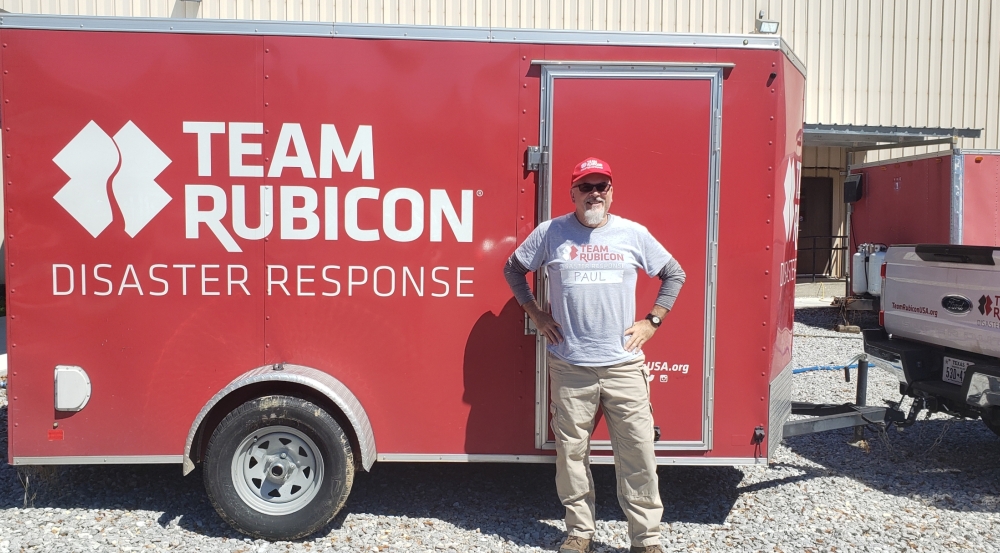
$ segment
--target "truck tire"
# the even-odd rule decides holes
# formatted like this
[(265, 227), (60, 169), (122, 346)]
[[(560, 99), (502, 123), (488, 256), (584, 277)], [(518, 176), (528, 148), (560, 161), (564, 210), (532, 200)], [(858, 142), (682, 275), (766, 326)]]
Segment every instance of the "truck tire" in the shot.
[(353, 481), (354, 465), (350, 442), (339, 424), (321, 407), (300, 398), (276, 395), (249, 400), (227, 415), (214, 430), (206, 449), (203, 474), (209, 499), (221, 517), (237, 530), (254, 537), (272, 540), (296, 539), (317, 532), (334, 517), (346, 501)]
[(999, 437), (1000, 435), (1000, 426), (996, 425), (989, 420), (989, 415), (982, 415), (982, 420), (986, 427)]

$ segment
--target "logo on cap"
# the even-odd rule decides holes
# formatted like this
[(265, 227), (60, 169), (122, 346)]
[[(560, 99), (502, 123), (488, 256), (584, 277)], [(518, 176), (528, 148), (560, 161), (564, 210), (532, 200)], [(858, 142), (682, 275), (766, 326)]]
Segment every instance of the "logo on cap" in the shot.
[(54, 199), (96, 239), (113, 221), (113, 214), (107, 188), (111, 178), (111, 191), (125, 221), (125, 232), (134, 238), (172, 199), (154, 180), (172, 161), (130, 120), (112, 137), (91, 120), (52, 160), (71, 179), (55, 194)]
[(604, 165), (597, 160), (593, 159), (589, 159), (581, 163), (580, 168), (581, 171), (589, 169), (604, 169)]

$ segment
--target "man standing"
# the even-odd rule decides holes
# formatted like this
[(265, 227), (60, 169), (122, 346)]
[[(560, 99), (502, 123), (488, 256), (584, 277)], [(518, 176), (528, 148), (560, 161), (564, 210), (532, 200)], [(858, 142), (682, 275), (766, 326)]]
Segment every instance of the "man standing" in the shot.
[[(551, 381), (551, 422), (557, 448), (556, 489), (566, 512), (567, 537), (559, 553), (589, 552), (595, 528), (595, 490), (589, 463), (590, 439), (598, 406), (603, 406), (614, 452), (619, 502), (627, 518), (632, 553), (660, 553), (660, 521), (663, 509), (659, 494), (655, 460), (653, 419), (642, 345), (650, 339), (673, 304), (686, 276), (680, 266), (643, 225), (609, 214), (612, 201), (612, 172), (607, 162), (591, 157), (574, 166), (570, 192), (576, 211), (541, 223), (509, 258), (504, 273), (515, 297), (548, 342), (548, 364)], [(652, 312), (635, 322), (635, 286), (639, 269), (663, 281)], [(526, 281), (526, 272), (546, 269), (551, 293), (551, 315), (537, 304)]]

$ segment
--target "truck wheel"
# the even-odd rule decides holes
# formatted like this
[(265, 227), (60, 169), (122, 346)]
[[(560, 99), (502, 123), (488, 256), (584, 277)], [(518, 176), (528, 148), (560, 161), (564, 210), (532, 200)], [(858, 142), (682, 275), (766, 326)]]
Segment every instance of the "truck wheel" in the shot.
[(996, 435), (1000, 436), (1000, 425), (995, 424), (989, 421), (989, 414), (982, 416), (982, 420), (986, 427), (990, 430)]
[(239, 531), (255, 537), (272, 540), (291, 540), (316, 532), (329, 522), (342, 507), (350, 491), (354, 473), (353, 457), (349, 440), (337, 422), (322, 408), (305, 400), (288, 396), (268, 396), (248, 401), (227, 415), (214, 430), (206, 449), (203, 475), (209, 499), (221, 517)]

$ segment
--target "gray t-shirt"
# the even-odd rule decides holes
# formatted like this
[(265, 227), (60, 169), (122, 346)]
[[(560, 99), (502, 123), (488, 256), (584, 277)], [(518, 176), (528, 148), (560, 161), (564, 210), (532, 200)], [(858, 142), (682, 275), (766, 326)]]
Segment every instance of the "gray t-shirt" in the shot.
[(548, 346), (550, 353), (569, 363), (584, 366), (604, 366), (623, 362), (637, 357), (641, 352), (628, 352), (623, 348), (628, 339), (623, 333), (635, 322), (635, 288), (639, 268), (652, 277), (672, 259), (671, 254), (640, 224), (610, 214), (605, 226), (594, 229), (582, 225), (572, 213), (541, 223), (514, 252), (515, 258), (533, 272), (544, 266), (548, 278), (552, 316), (560, 325), (564, 340), (558, 344)]

